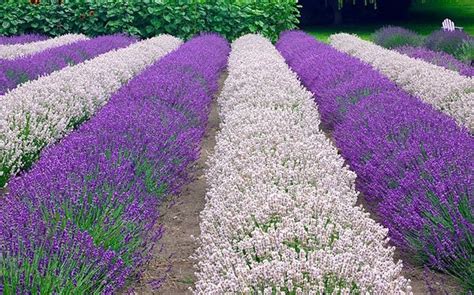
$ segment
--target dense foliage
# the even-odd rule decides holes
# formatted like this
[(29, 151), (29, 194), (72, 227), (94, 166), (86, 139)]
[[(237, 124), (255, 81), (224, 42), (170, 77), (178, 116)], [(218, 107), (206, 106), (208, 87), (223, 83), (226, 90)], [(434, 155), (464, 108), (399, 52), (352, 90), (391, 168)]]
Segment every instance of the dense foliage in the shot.
[(142, 37), (149, 37), (164, 33), (187, 39), (199, 32), (214, 31), (232, 40), (246, 33), (260, 33), (275, 41), (281, 31), (295, 28), (298, 23), (299, 12), (297, 2), (288, 0), (237, 1), (217, 0), (213, 1), (205, 0), (198, 0), (186, 1), (182, 0), (142, 1), (125, 0), (111, 1), (64, 1), (62, 5), (55, 1), (43, 1), (39, 4), (32, 4), (28, 1), (7, 0), (0, 4), (0, 35), (15, 35), (32, 32), (55, 36), (73, 32), (78, 32), (92, 36), (125, 32)]

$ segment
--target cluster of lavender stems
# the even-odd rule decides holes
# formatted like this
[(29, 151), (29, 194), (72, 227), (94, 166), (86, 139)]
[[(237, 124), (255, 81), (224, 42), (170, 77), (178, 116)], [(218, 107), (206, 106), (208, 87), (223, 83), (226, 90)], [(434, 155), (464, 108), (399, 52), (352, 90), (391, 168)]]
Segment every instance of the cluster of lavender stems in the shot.
[(21, 44), (34, 42), (38, 41), (42, 41), (48, 39), (48, 37), (44, 35), (36, 34), (24, 34), (26, 35), (12, 36), (0, 36), (0, 45), (8, 45)]
[(140, 74), (115, 93), (108, 103), (91, 119), (58, 143), (43, 151), (39, 161), (27, 172), (11, 180), (8, 194), (0, 200), (0, 271), (0, 289), (7, 293), (60, 293), (109, 294), (124, 286), (129, 278), (137, 273), (149, 257), (150, 250), (163, 233), (156, 225), (159, 215), (158, 208), (162, 199), (179, 191), (183, 184), (190, 180), (188, 168), (199, 157), (200, 143), (205, 131), (211, 99), (216, 91), (219, 74), (226, 65), (230, 49), (226, 40), (216, 35), (202, 35), (192, 39)]
[(74, 42), (74, 43), (52, 48), (41, 51), (35, 54), (11, 60), (5, 59), (0, 59), (0, 95), (4, 94), (8, 91), (27, 81), (35, 79), (40, 76), (48, 74), (68, 66), (74, 65), (95, 57), (108, 51), (125, 47), (135, 42), (135, 38), (119, 34), (99, 37), (93, 39)]
[(474, 139), (467, 129), (461, 127), (451, 118), (418, 99), (399, 89), (379, 73), (359, 60), (342, 53), (302, 32), (290, 31), (282, 34), (276, 46), (289, 65), (299, 76), (303, 83), (314, 95), (322, 120), (323, 128), (331, 130), (336, 144), (352, 169), (358, 174), (357, 187), (375, 208), (384, 226), (388, 227), (391, 240), (402, 249), (410, 251), (419, 262), (458, 277), (468, 290), (474, 287)]

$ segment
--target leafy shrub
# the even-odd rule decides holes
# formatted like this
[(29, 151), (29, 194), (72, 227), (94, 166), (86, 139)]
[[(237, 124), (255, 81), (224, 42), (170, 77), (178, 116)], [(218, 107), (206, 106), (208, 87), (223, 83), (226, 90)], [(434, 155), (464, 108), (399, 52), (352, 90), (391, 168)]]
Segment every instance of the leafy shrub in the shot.
[(472, 37), (468, 34), (463, 31), (455, 30), (457, 31), (448, 31), (440, 30), (432, 33), (426, 38), (424, 46), (431, 50), (438, 51), (442, 51), (452, 55), (458, 58), (462, 55), (462, 48), (466, 41), (470, 41), (472, 45)]
[(122, 32), (145, 38), (164, 33), (187, 39), (199, 32), (214, 31), (232, 40), (246, 33), (261, 33), (265, 36), (275, 41), (281, 31), (295, 28), (299, 21), (299, 13), (296, 1), (284, 0), (239, 1), (217, 0), (186, 0), (139, 1), (127, 0), (91, 2), (87, 1), (72, 1), (61, 4), (44, 2), (34, 5), (28, 1), (8, 0), (0, 5), (0, 35), (15, 35), (33, 32), (55, 36), (72, 32), (81, 33), (92, 36)]
[(470, 38), (469, 40), (464, 40), (460, 48), (456, 54), (456, 57), (460, 60), (471, 65), (472, 66), (474, 66), (474, 38)]
[(402, 46), (420, 46), (423, 42), (423, 38), (415, 32), (401, 27), (391, 26), (383, 27), (375, 32), (372, 37), (374, 42), (379, 45), (383, 47), (391, 49)]

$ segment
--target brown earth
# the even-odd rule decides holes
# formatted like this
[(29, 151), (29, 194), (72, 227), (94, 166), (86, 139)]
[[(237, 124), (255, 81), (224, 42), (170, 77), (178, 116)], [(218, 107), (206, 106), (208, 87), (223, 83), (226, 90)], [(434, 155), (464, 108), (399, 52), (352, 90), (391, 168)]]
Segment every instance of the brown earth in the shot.
[[(193, 237), (200, 237), (200, 212), (204, 209), (207, 185), (205, 177), (206, 163), (209, 156), (213, 153), (215, 145), (215, 136), (219, 126), (219, 119), (216, 99), (219, 95), (227, 75), (223, 73), (220, 78), (219, 90), (212, 102), (206, 134), (203, 139), (200, 158), (193, 167), (193, 181), (187, 185), (179, 196), (171, 198), (163, 203), (160, 209), (161, 214), (160, 226), (164, 226), (164, 235), (153, 250), (151, 261), (146, 267), (140, 280), (132, 284), (126, 294), (191, 294), (190, 288), (194, 286), (195, 278), (195, 270), (193, 266), (195, 262), (190, 256), (194, 254), (198, 246), (198, 242)], [(156, 280), (164, 279), (163, 283), (157, 287)]]

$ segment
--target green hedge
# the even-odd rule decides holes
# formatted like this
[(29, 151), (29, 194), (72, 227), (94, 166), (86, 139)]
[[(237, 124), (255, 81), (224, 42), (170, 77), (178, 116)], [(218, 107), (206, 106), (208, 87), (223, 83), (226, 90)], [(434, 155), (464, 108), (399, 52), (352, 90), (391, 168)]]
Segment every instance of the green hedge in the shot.
[(254, 33), (258, 32), (275, 41), (281, 31), (296, 28), (299, 21), (299, 12), (296, 0), (163, 0), (148, 1), (144, 0), (72, 1), (43, 1), (39, 4), (33, 4), (25, 0), (0, 0), (0, 35), (15, 35), (34, 32), (54, 36), (70, 33), (81, 33), (91, 36), (123, 32), (144, 38), (153, 36), (162, 33), (168, 33), (186, 39), (200, 32), (217, 32), (232, 40), (246, 33)]

